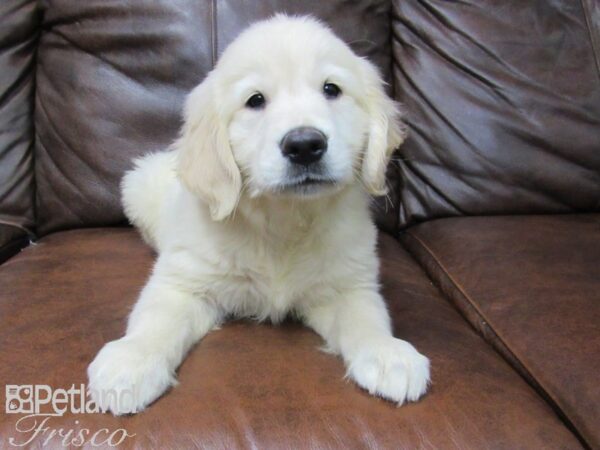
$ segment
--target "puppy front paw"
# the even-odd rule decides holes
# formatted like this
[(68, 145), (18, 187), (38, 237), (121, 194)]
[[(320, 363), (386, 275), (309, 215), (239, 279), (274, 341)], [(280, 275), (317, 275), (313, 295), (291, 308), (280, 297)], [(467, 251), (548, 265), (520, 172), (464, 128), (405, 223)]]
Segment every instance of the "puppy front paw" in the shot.
[(348, 376), (353, 379), (356, 383), (370, 393), (395, 402), (401, 405), (406, 401), (416, 401), (426, 392), (430, 379), (429, 360), (421, 354), (408, 342), (391, 337), (365, 344), (349, 362), (348, 371)]
[(149, 352), (133, 340), (124, 338), (107, 343), (101, 350), (88, 368), (88, 392), (94, 402), (102, 412), (111, 412), (115, 415), (137, 413), (155, 400), (176, 382), (164, 358)]

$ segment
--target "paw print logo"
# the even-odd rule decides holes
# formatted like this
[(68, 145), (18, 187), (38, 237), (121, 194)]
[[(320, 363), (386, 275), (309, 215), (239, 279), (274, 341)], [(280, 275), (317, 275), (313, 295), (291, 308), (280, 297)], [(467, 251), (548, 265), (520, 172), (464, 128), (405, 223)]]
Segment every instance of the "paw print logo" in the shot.
[(5, 409), (6, 413), (14, 413), (12, 414), (21, 413), (30, 414), (34, 412), (33, 391), (33, 387), (30, 385), (6, 385), (6, 402)]

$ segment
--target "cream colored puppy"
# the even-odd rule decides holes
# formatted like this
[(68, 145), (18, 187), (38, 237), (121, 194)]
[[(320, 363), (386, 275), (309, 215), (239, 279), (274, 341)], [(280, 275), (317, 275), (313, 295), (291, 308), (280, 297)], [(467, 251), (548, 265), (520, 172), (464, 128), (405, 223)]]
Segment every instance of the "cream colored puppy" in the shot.
[(125, 213), (159, 254), (154, 270), (130, 316), (125, 337), (106, 344), (88, 368), (89, 387), (101, 409), (118, 414), (141, 411), (176, 382), (174, 373), (191, 346), (230, 315), (278, 322), (291, 312), (323, 337), (329, 349), (342, 356), (351, 379), (372, 394), (400, 403), (417, 400), (427, 389), (430, 362), (409, 343), (392, 336), (389, 314), (379, 291), (375, 227), (369, 213), (369, 195), (385, 192), (385, 169), (393, 150), (401, 144), (404, 134), (397, 105), (386, 96), (378, 72), (371, 63), (355, 55), (346, 44), (313, 18), (277, 16), (249, 27), (227, 48), (213, 71), (188, 96), (182, 133), (172, 151), (145, 156), (123, 179), (122, 190)]

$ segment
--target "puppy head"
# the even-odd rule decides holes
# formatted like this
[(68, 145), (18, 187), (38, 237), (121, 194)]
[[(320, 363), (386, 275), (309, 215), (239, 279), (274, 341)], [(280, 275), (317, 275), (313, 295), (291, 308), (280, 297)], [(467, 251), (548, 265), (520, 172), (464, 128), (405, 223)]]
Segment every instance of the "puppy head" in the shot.
[(385, 193), (385, 170), (391, 154), (402, 142), (405, 135), (397, 105), (386, 95), (382, 81), (375, 67), (366, 60), (355, 55), (348, 46), (323, 25), (311, 18), (279, 16), (256, 24), (246, 30), (226, 49), (215, 68), (188, 97), (182, 136), (178, 142), (179, 152), (178, 172), (184, 184), (209, 205), (213, 219), (220, 220), (228, 216), (236, 206), (243, 187), (251, 197), (266, 196), (291, 196), (311, 198), (332, 193), (351, 183), (362, 182), (369, 193), (379, 195)]

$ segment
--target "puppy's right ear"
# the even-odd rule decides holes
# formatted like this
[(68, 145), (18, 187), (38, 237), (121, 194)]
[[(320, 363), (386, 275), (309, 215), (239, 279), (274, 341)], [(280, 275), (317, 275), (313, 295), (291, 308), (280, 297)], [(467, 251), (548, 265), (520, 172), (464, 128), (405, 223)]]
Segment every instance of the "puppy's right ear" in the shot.
[(180, 179), (187, 188), (208, 204), (212, 220), (222, 220), (231, 214), (237, 205), (242, 185), (240, 171), (234, 159), (230, 144), (225, 120), (219, 112), (216, 104), (214, 82), (215, 75), (211, 72), (206, 79), (189, 94), (186, 102), (183, 127), (180, 139), (176, 143), (178, 155), (177, 171)]

